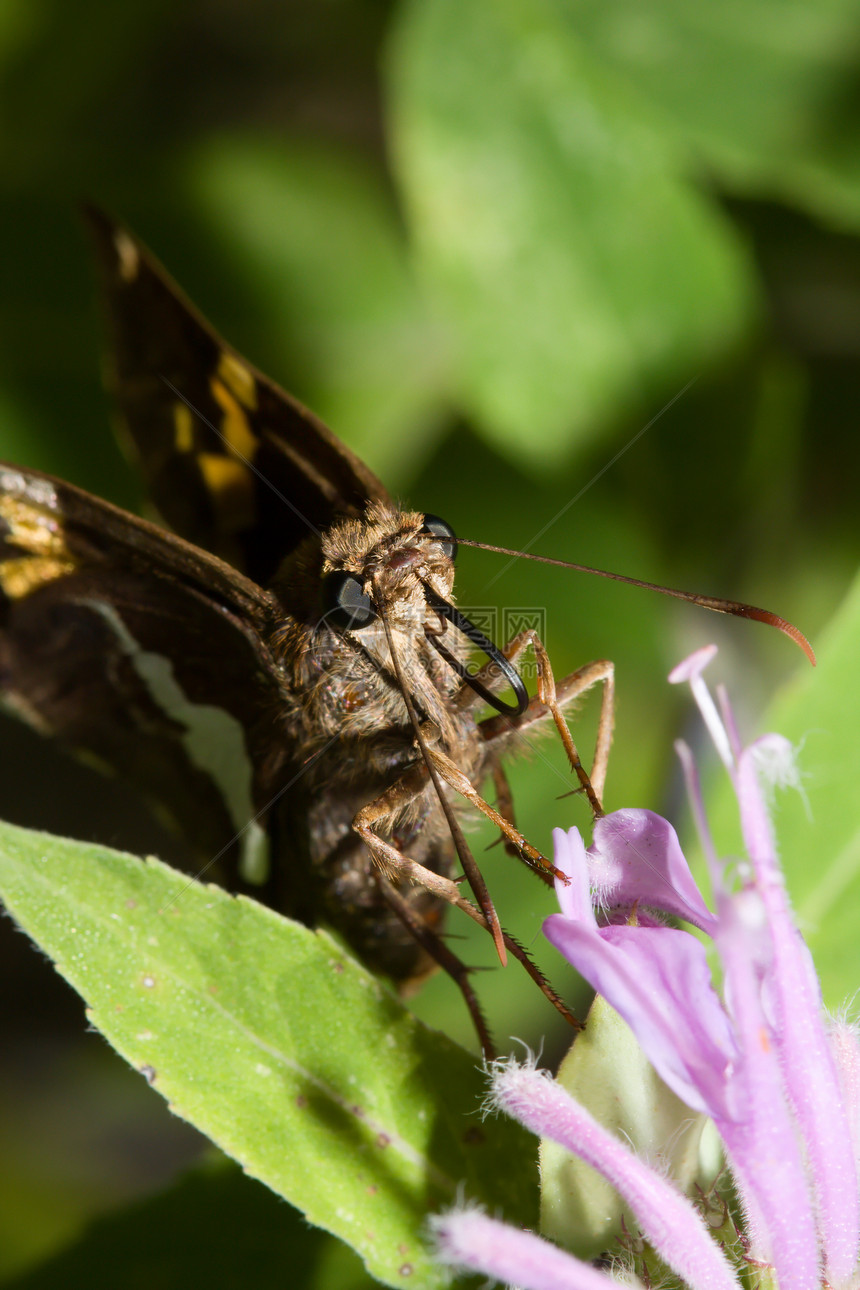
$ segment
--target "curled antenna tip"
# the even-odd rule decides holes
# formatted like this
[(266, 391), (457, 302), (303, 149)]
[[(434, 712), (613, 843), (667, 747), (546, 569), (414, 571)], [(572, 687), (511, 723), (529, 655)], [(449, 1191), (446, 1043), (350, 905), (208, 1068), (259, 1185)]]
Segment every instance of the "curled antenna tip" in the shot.
[(817, 661), (815, 653), (808, 639), (795, 625), (782, 617), (765, 610), (758, 609), (753, 606), (738, 606), (737, 614), (773, 626), (797, 644), (809, 660), (812, 666), (816, 666)]
[(777, 629), (800, 647), (812, 665), (816, 666), (816, 656), (808, 639), (795, 625), (784, 618), (770, 611), (749, 604), (710, 597), (677, 592), (673, 590), (665, 589), (665, 594), (676, 596), (716, 612), (760, 622)]

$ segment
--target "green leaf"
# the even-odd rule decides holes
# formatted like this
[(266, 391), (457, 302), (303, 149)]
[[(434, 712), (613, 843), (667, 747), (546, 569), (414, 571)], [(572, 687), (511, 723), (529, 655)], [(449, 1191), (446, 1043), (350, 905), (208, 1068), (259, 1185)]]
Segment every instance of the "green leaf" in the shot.
[(484, 1081), (473, 1057), (417, 1022), (379, 981), (346, 955), (326, 934), (308, 930), (247, 899), (201, 885), (158, 862), (4, 825), (0, 827), (0, 893), (10, 911), (88, 1003), (91, 1019), (113, 1046), (155, 1086), (176, 1113), (193, 1123), (252, 1174), (301, 1209), (309, 1220), (353, 1244), (374, 1276), (390, 1286), (447, 1286), (449, 1275), (432, 1265), (423, 1244), (426, 1215), (454, 1201), (459, 1190), (522, 1223), (533, 1218), (535, 1176), (530, 1139), (515, 1125), (501, 1121), (485, 1133), (478, 1114)]
[(599, 0), (577, 0), (575, 7), (567, 2), (571, 22), (598, 62), (610, 66), (663, 113), (666, 124), (736, 191), (787, 198), (805, 209), (857, 226), (860, 221), (860, 118), (856, 89), (860, 10), (855, 0), (708, 0), (694, 5), (681, 0), (653, 0), (647, 5), (628, 0), (607, 5)]
[(682, 175), (687, 161), (623, 82), (600, 66), (550, 0), (482, 0), (464, 7), (455, 0), (413, 0), (404, 7), (391, 52), (391, 100), (397, 175), (403, 188), (426, 281), (452, 338), (458, 396), (472, 417), (508, 452), (547, 466), (630, 404), (671, 394), (736, 341), (751, 317), (750, 267), (726, 220)]

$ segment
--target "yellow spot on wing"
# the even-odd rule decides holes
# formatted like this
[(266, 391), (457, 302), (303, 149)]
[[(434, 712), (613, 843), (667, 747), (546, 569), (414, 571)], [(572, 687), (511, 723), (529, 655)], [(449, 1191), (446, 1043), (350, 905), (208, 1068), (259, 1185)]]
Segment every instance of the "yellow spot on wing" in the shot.
[(21, 599), (45, 584), (67, 575), (75, 569), (76, 563), (66, 545), (60, 522), (56, 514), (25, 497), (0, 494), (0, 515), (8, 531), (4, 539), (5, 544), (25, 553), (19, 556), (15, 555), (0, 562), (0, 586), (9, 599)]
[(140, 256), (134, 242), (124, 230), (117, 230), (114, 235), (114, 247), (117, 255), (119, 275), (124, 283), (129, 284), (135, 280), (139, 272)]
[(11, 495), (0, 495), (0, 516), (7, 526), (9, 531), (6, 541), (21, 549), (43, 556), (53, 556), (70, 558), (59, 520), (56, 515), (24, 497)]
[(197, 454), (197, 459), (222, 532), (234, 533), (251, 526), (255, 518), (253, 478), (247, 467), (237, 459), (221, 455), (201, 452)]
[(174, 428), (174, 439), (176, 450), (183, 453), (192, 451), (194, 447), (194, 417), (188, 406), (182, 402), (178, 402), (173, 405)]
[(218, 428), (227, 445), (238, 457), (247, 461), (252, 461), (257, 450), (257, 440), (251, 429), (246, 415), (236, 398), (218, 378), (214, 376), (210, 383), (212, 393), (223, 413), (222, 421)]
[(0, 494), (0, 516), (9, 532), (4, 539), (6, 546), (17, 547), (24, 555), (11, 557), (0, 564), (0, 585), (10, 600), (19, 600), (56, 579), (65, 577), (75, 569), (75, 561), (66, 545), (61, 524), (53, 511), (49, 511), (27, 498)]
[(250, 411), (256, 411), (258, 404), (255, 378), (247, 367), (237, 356), (223, 350), (218, 361), (217, 376), (241, 404)]
[(26, 556), (5, 561), (0, 566), (0, 586), (7, 597), (12, 600), (22, 599), (41, 587), (73, 572), (76, 567), (74, 561), (35, 556)]

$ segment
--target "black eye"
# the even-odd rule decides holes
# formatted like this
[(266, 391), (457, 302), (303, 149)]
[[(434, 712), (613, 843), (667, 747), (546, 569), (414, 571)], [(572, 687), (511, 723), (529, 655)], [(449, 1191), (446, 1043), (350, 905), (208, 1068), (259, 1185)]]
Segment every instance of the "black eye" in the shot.
[(344, 571), (336, 571), (324, 576), (322, 588), (324, 609), (327, 623), (341, 630), (356, 630), (366, 626), (377, 617), (369, 596), (364, 593), (362, 583), (355, 575)]
[(457, 547), (456, 535), (450, 525), (438, 516), (431, 514), (425, 514), (424, 524), (421, 531), (443, 540), (442, 544), (444, 552), (452, 562), (456, 559)]

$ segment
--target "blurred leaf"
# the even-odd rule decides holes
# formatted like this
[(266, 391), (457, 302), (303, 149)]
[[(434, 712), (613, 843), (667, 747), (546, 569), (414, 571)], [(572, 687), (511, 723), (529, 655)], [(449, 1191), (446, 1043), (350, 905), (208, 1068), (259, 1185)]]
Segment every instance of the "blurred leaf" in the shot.
[[(166, 0), (130, 0), (121, 6), (105, 5), (102, 0), (80, 0), (72, 7), (50, 0), (24, 6), (15, 0), (2, 6), (12, 12), (0, 34), (0, 158), (6, 191), (41, 183), (51, 174), (54, 194), (68, 187), (69, 200), (82, 197), (80, 182), (106, 139), (115, 131), (130, 125), (136, 134), (133, 112), (127, 115), (138, 86), (133, 75), (170, 41), (168, 23), (177, 10)], [(131, 131), (124, 130), (126, 148), (131, 142)], [(24, 7), (28, 13), (23, 23), (17, 12)], [(180, 122), (173, 116), (174, 136)]]
[(288, 346), (296, 370), (282, 379), (382, 474), (407, 470), (426, 453), (426, 444), (440, 418), (441, 350), (411, 275), (404, 238), (378, 174), (350, 153), (327, 147), (236, 136), (209, 140), (182, 163), (180, 182), (198, 208), (207, 226), (220, 231), (229, 263), (240, 261), (251, 290), (257, 292), (272, 339), (263, 365), (278, 371), (278, 348)]
[(572, 25), (600, 62), (613, 67), (665, 114), (666, 123), (735, 189), (753, 195), (775, 195), (814, 212), (857, 227), (860, 222), (860, 101), (857, 94), (860, 12), (857, 0), (709, 0), (692, 5), (681, 0), (654, 0), (646, 6), (631, 0), (606, 5), (597, 0), (563, 0)]
[(683, 158), (620, 79), (602, 69), (549, 0), (482, 0), (465, 8), (454, 0), (413, 0), (405, 6), (391, 51), (391, 99), (396, 161), (426, 279), (452, 337), (459, 398), (487, 435), (532, 465), (553, 463), (625, 406), (671, 394), (738, 340), (750, 318), (753, 291), (746, 257), (720, 212), (681, 178)]
[(461, 1184), (476, 1199), (528, 1222), (535, 1177), (527, 1134), (505, 1121), (485, 1135), (476, 1119), (484, 1082), (474, 1058), (413, 1019), (394, 996), (323, 934), (312, 932), (255, 903), (194, 882), (158, 862), (3, 825), (0, 831), (0, 886), (6, 906), (86, 1000), (94, 1023), (118, 1051), (166, 1097), (176, 1112), (196, 1125), (249, 1172), (302, 1209), (308, 1219), (354, 1245), (373, 1274), (389, 1285), (446, 1286), (449, 1277), (430, 1263), (422, 1243), (427, 1213), (454, 1200)]
[(337, 1269), (328, 1255), (333, 1240), (320, 1230), (309, 1227), (295, 1210), (285, 1205), (275, 1195), (242, 1176), (241, 1171), (221, 1160), (188, 1175), (171, 1189), (123, 1211), (97, 1219), (75, 1243), (37, 1267), (3, 1283), (10, 1290), (92, 1290), (93, 1285), (115, 1286), (120, 1268), (124, 1290), (183, 1290), (192, 1285), (210, 1285), (221, 1290), (281, 1290), (288, 1283), (309, 1290), (367, 1290), (374, 1284), (356, 1258), (339, 1242), (340, 1263)]

